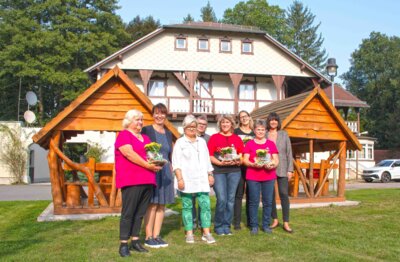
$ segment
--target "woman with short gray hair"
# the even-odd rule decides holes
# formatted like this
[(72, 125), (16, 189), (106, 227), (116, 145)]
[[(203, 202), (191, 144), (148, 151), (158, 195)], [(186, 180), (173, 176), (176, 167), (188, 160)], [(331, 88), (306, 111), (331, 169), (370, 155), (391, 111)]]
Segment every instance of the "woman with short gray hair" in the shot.
[(183, 125), (184, 135), (176, 141), (172, 156), (172, 164), (178, 183), (178, 188), (182, 201), (182, 218), (186, 233), (186, 243), (194, 243), (193, 228), (193, 220), (192, 211), (193, 205), (192, 196), (196, 195), (200, 209), (201, 224), (203, 231), (202, 240), (209, 244), (216, 243), (210, 232), (211, 222), (211, 213), (209, 193), (210, 189), (214, 182), (213, 173), (213, 168), (211, 164), (209, 154), (205, 140), (197, 136), (197, 120), (193, 115), (189, 115), (184, 118), (182, 125)]

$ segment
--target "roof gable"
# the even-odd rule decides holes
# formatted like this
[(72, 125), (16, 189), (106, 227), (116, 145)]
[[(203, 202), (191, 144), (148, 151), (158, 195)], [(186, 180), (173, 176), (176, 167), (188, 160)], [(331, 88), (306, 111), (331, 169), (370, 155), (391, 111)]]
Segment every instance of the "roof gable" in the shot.
[[(287, 56), (287, 62), (295, 64), (297, 69), (296, 74), (292, 71), (288, 74), (281, 72), (275, 72), (270, 74), (305, 76), (309, 77), (314, 75), (319, 78), (324, 80), (326, 83), (330, 83), (329, 79), (292, 52), (286, 47), (265, 32), (256, 28), (237, 25), (233, 25), (220, 23), (198, 22), (193, 23), (170, 25), (165, 25), (161, 28), (156, 29), (156, 30), (113, 54), (85, 70), (85, 72), (91, 73), (95, 70), (103, 67), (106, 69), (111, 68), (115, 65), (119, 64), (121, 68), (124, 68), (120, 60), (126, 55), (133, 50), (144, 43), (149, 41), (155, 37), (167, 32), (187, 30), (191, 30), (204, 31), (198, 34), (207, 34), (207, 32), (220, 32), (222, 36), (228, 33), (240, 33), (256, 35), (264, 39), (264, 41), (278, 50)], [(193, 59), (193, 57), (185, 57), (181, 52), (180, 56), (173, 59), (178, 60), (186, 61), (185, 65), (187, 65), (187, 61), (197, 61), (204, 58)], [(144, 64), (143, 67), (135, 69), (155, 69), (153, 67), (159, 64), (154, 65), (149, 68), (149, 64)], [(230, 72), (241, 72), (241, 68), (232, 68)], [(238, 62), (225, 61), (226, 66), (237, 63)], [(196, 71), (208, 71), (206, 70), (199, 70), (195, 68), (188, 68), (187, 70)], [(174, 70), (186, 70), (185, 68), (174, 68)], [(253, 65), (255, 61), (248, 61)], [(158, 59), (163, 58), (163, 56), (158, 56)], [(280, 64), (279, 60), (274, 63)], [(170, 61), (170, 57), (165, 59)], [(166, 68), (160, 69), (158, 70), (166, 70)], [(150, 54), (146, 54), (147, 57)], [(226, 58), (230, 56), (225, 56)]]
[(280, 116), (282, 124), (282, 129), (286, 130), (291, 138), (296, 138), (338, 141), (348, 141), (348, 148), (361, 150), (361, 146), (356, 137), (348, 127), (344, 120), (330, 102), (323, 90), (318, 87), (310, 92), (291, 97), (287, 99), (275, 102), (255, 110), (251, 114), (253, 118), (267, 118), (268, 114), (272, 112), (276, 112)]
[[(117, 67), (111, 70), (79, 96), (69, 105), (40, 130), (32, 139), (43, 147), (47, 147), (50, 136), (53, 130), (72, 131), (118, 131), (122, 130), (122, 121), (127, 111), (131, 109), (137, 109), (143, 113), (145, 124), (150, 124), (152, 121), (151, 111), (153, 106), (149, 99), (129, 78), (125, 73)], [(165, 124), (167, 128), (172, 132), (175, 138), (181, 136), (174, 126), (167, 120)]]

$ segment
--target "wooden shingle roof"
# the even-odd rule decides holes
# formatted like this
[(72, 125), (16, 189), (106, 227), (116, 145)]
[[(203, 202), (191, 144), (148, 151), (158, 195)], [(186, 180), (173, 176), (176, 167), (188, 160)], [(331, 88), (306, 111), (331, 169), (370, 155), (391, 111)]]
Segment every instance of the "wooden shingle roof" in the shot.
[[(44, 148), (48, 148), (48, 144), (53, 130), (64, 131), (75, 134), (84, 131), (113, 131), (117, 132), (122, 130), (122, 121), (127, 111), (131, 109), (137, 109), (143, 113), (145, 124), (150, 124), (152, 120), (151, 112), (153, 105), (149, 98), (137, 87), (121, 69), (116, 66), (97, 81), (81, 94), (75, 100), (48, 123), (33, 137), (33, 141)], [(165, 125), (167, 129), (171, 131), (176, 140), (181, 135), (167, 119)]]
[(326, 141), (317, 145), (320, 151), (332, 150), (334, 146), (334, 141), (347, 141), (347, 148), (354, 150), (361, 150), (361, 146), (357, 138), (349, 128), (341, 116), (333, 106), (323, 90), (317, 87), (309, 92), (300, 94), (283, 100), (277, 101), (257, 109), (250, 114), (255, 119), (266, 119), (270, 113), (275, 112), (278, 114), (281, 120), (281, 128), (287, 131), (290, 137), (299, 140), (305, 140), (314, 139), (320, 141)]

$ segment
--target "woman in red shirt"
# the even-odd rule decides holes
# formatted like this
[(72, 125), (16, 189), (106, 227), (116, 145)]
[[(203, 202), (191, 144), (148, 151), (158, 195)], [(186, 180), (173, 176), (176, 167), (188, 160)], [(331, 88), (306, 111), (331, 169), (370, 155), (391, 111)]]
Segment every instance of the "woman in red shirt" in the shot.
[[(279, 163), (278, 151), (274, 142), (265, 138), (266, 132), (266, 124), (265, 120), (257, 120), (254, 128), (255, 138), (247, 143), (244, 152), (244, 157), (243, 161), (247, 168), (246, 177), (249, 195), (249, 210), (251, 234), (258, 234), (258, 210), (260, 199), (260, 192), (261, 192), (263, 208), (262, 217), (262, 230), (267, 233), (272, 233), (272, 231), (269, 227), (272, 208), (272, 202), (274, 185), (276, 178), (276, 168)], [(266, 155), (262, 162), (261, 156), (257, 156), (257, 150), (263, 150)]]
[[(243, 149), (243, 143), (240, 137), (233, 133), (235, 122), (231, 115), (222, 115), (219, 119), (217, 124), (220, 132), (211, 136), (208, 145), (211, 160), (214, 170), (214, 190), (216, 194), (217, 201), (214, 219), (214, 230), (217, 235), (232, 235), (230, 227), (233, 216), (233, 210), (236, 190), (241, 176), (240, 172), (241, 156)], [(231, 152), (224, 156), (223, 152), (229, 149)]]

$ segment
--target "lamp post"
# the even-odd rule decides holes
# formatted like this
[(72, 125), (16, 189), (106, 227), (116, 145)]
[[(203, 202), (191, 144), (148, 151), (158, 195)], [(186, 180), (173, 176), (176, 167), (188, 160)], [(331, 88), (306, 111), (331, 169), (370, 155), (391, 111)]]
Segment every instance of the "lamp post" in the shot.
[(334, 91), (334, 78), (337, 74), (337, 70), (338, 66), (336, 63), (336, 59), (334, 58), (329, 58), (327, 62), (326, 69), (328, 75), (330, 76), (332, 84), (332, 104), (335, 108)]

